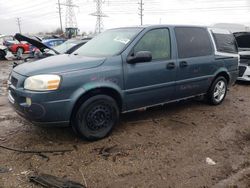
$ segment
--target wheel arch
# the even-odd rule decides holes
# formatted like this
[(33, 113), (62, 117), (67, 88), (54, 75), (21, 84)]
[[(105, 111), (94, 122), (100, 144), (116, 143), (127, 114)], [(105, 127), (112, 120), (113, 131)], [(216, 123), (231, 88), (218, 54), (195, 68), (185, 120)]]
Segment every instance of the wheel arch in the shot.
[(230, 80), (230, 76), (228, 72), (226, 71), (222, 71), (218, 73), (217, 73), (213, 80), (213, 81), (219, 77), (222, 76), (226, 79), (228, 84), (229, 84), (231, 79)]
[(74, 103), (73, 103), (71, 112), (70, 117), (70, 121), (71, 121), (75, 114), (78, 109), (83, 102), (92, 97), (100, 94), (109, 96), (113, 98), (117, 103), (119, 110), (122, 111), (123, 107), (123, 101), (121, 93), (116, 89), (111, 87), (105, 86), (101, 87), (92, 88), (88, 90), (81, 89), (80, 91), (82, 91), (78, 95)]
[(16, 47), (16, 51), (17, 53), (18, 49), (22, 49), (24, 54), (25, 50), (24, 47), (20, 46), (18, 46)]

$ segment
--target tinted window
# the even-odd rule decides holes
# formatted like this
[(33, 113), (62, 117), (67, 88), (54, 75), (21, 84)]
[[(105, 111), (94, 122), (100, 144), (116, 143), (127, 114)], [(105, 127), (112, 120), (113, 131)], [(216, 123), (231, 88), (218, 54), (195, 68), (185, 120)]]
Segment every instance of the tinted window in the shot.
[(201, 28), (183, 27), (178, 27), (176, 28), (175, 29), (175, 35), (176, 33), (178, 52), (179, 58), (184, 58), (195, 57), (211, 55), (212, 53), (212, 48), (208, 32), (205, 28)]
[(134, 53), (141, 51), (150, 51), (152, 54), (152, 58), (153, 60), (160, 59), (170, 59), (171, 55), (171, 50), (170, 39), (169, 30), (167, 29), (156, 29), (148, 32), (143, 36), (134, 48)]
[(222, 52), (232, 53), (236, 53), (238, 52), (236, 42), (234, 37), (233, 34), (227, 34), (217, 33), (213, 33), (213, 35), (215, 42), (217, 50), (217, 51)]

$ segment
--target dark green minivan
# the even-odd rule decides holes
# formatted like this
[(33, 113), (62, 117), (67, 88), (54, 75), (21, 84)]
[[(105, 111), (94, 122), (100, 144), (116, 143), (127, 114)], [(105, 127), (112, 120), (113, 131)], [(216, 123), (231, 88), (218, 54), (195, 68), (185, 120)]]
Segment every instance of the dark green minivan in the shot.
[(158, 25), (154, 26), (146, 26), (111, 29), (104, 32), (93, 39), (70, 55), (58, 55), (30, 63), (24, 63), (14, 68), (9, 79), (9, 91), (8, 98), (20, 115), (37, 124), (71, 125), (80, 136), (89, 140), (96, 140), (106, 136), (118, 122), (120, 114), (140, 109), (198, 96), (205, 96), (211, 104), (216, 105), (220, 104), (226, 96), (227, 88), (234, 83), (238, 75), (239, 56), (234, 36), (226, 30), (212, 29), (206, 27), (186, 26)]

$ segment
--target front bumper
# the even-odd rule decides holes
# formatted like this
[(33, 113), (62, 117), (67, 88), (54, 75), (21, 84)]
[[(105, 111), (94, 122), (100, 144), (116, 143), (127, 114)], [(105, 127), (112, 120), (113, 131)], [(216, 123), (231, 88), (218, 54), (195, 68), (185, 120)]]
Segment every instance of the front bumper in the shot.
[(237, 80), (244, 81), (250, 81), (250, 66), (247, 64), (240, 64), (239, 69), (239, 78), (238, 76)]
[(68, 99), (61, 99), (58, 91), (39, 92), (29, 91), (23, 89), (22, 84), (26, 78), (26, 77), (17, 74), (13, 72), (9, 82), (8, 91), (8, 98), (10, 102), (18, 114), (35, 124), (52, 124), (61, 125), (65, 126), (65, 125), (69, 124), (70, 120), (71, 110), (70, 112), (71, 101)]

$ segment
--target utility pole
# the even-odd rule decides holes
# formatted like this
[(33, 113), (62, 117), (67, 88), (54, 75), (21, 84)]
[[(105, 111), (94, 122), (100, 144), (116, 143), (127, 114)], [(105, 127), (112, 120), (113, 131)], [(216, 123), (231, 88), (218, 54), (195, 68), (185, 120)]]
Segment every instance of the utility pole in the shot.
[(95, 33), (101, 33), (103, 29), (104, 25), (103, 27), (103, 17), (107, 17), (107, 15), (102, 12), (102, 4), (105, 2), (102, 0), (94, 0), (96, 3), (96, 12), (95, 12), (89, 15), (95, 16), (97, 17), (95, 31)]
[(60, 0), (58, 0), (58, 4), (59, 14), (60, 24), (61, 32), (63, 33), (62, 21), (61, 14), (61, 5)]
[(143, 0), (140, 0), (139, 5), (139, 9), (140, 13), (139, 11), (140, 21), (141, 25), (143, 25), (143, 9), (144, 11), (143, 6), (144, 5)]
[(19, 33), (21, 33), (21, 22), (20, 18), (17, 18), (17, 22), (19, 30)]

